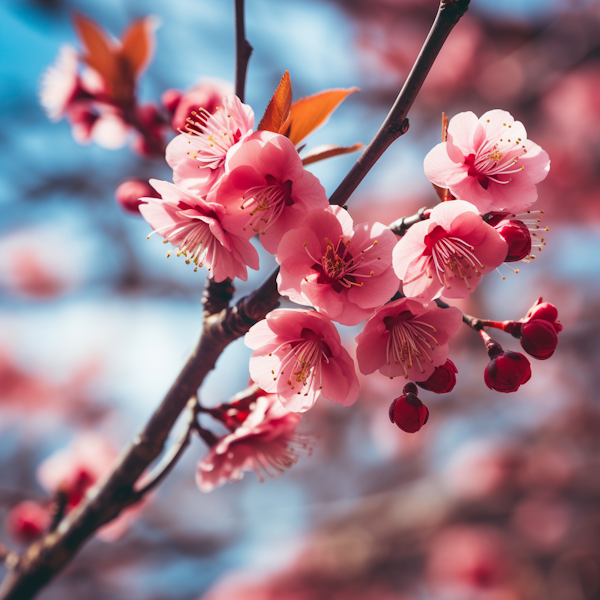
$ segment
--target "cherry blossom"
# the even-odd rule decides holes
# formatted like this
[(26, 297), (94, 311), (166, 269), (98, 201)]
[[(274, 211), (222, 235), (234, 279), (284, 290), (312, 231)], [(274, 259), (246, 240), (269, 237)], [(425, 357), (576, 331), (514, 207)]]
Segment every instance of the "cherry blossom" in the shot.
[(139, 207), (143, 202), (140, 198), (147, 197), (153, 197), (158, 198), (161, 196), (145, 181), (134, 179), (122, 182), (117, 188), (115, 192), (115, 199), (120, 208), (127, 213), (138, 216), (140, 216)]
[(192, 112), (201, 108), (209, 113), (213, 114), (226, 96), (233, 94), (233, 86), (230, 82), (216, 78), (203, 78), (191, 89), (184, 92), (174, 89), (167, 89), (161, 96), (161, 102), (172, 115), (172, 128), (178, 132), (185, 129), (189, 118), (193, 117)]
[(224, 173), (226, 157), (230, 148), (252, 133), (254, 122), (254, 114), (250, 106), (242, 103), (237, 96), (231, 95), (222, 99), (223, 107), (218, 107), (212, 115), (206, 108), (201, 107), (191, 113), (193, 118), (189, 118), (184, 130), (167, 145), (166, 160), (173, 170), (173, 177), (175, 184), (193, 191), (202, 196), (206, 195)]
[(226, 210), (220, 205), (209, 203), (167, 182), (155, 180), (150, 180), (151, 185), (160, 193), (163, 199), (143, 198), (146, 203), (139, 206), (142, 215), (158, 235), (178, 249), (177, 254), (186, 256), (186, 263), (195, 263), (195, 270), (206, 264), (216, 282), (220, 282), (226, 279), (238, 277), (243, 280), (247, 280), (247, 266), (253, 269), (258, 269), (259, 261), (257, 251), (249, 241), (223, 230), (221, 223)]
[(72, 46), (64, 45), (60, 50), (56, 62), (47, 69), (41, 78), (40, 95), (40, 103), (51, 121), (57, 121), (64, 117), (81, 90), (78, 72), (78, 60), (77, 51)]
[(488, 388), (499, 392), (508, 393), (517, 391), (519, 387), (531, 379), (531, 369), (529, 361), (523, 354), (511, 351), (504, 351), (500, 344), (491, 338), (483, 329), (480, 334), (485, 343), (490, 360), (484, 371), (484, 380)]
[(448, 344), (462, 322), (462, 314), (459, 309), (452, 307), (443, 309), (434, 304), (428, 305), (419, 299), (401, 298), (377, 309), (374, 314), (366, 323), (361, 333), (357, 337), (357, 359), (360, 371), (366, 375), (378, 370), (381, 374), (391, 377), (402, 376), (417, 382), (426, 381), (434, 373), (435, 367), (443, 365), (446, 361), (449, 349)]
[(355, 226), (348, 212), (340, 207), (332, 206), (322, 210), (311, 211), (301, 223), (299, 228), (284, 234), (275, 257), (281, 266), (278, 282), (279, 292), (299, 304), (310, 305), (333, 320), (345, 325), (356, 325), (370, 316), (375, 308), (389, 300), (398, 289), (399, 282), (392, 268), (392, 251), (397, 242), (396, 236), (386, 226), (379, 223), (363, 223)]
[[(85, 497), (87, 493), (96, 483), (100, 479), (109, 472), (117, 457), (118, 453), (106, 439), (98, 434), (88, 431), (77, 436), (68, 447), (58, 451), (49, 457), (38, 467), (37, 476), (42, 486), (51, 494), (55, 494), (60, 491), (66, 496), (66, 511), (68, 512), (78, 505)], [(131, 521), (143, 507), (139, 504), (121, 513), (118, 519), (109, 523), (99, 531), (99, 537), (107, 541), (112, 541), (122, 537), (129, 527)]]
[(495, 269), (507, 258), (508, 246), (496, 230), (481, 219), (474, 205), (464, 201), (455, 200), (440, 204), (431, 211), (429, 219), (413, 225), (398, 243), (393, 253), (393, 263), (396, 274), (403, 282), (404, 295), (431, 300), (441, 295), (448, 298), (464, 298), (471, 294), (481, 281), (481, 276)]
[(314, 311), (282, 309), (273, 311), (263, 320), (253, 326), (245, 336), (245, 344), (254, 350), (249, 365), (251, 377), (262, 389), (270, 393), (276, 393), (279, 399), (289, 411), (302, 412), (309, 409), (321, 394), (333, 402), (347, 406), (355, 403), (359, 394), (359, 385), (352, 358), (341, 345), (340, 337), (333, 323), (326, 317)]
[(232, 233), (249, 238), (259, 233), (262, 243), (266, 250), (274, 254), (284, 234), (295, 227), (308, 211), (328, 206), (327, 196), (323, 187), (315, 176), (304, 169), (302, 162), (292, 142), (284, 136), (267, 131), (258, 131), (247, 138), (227, 155), (226, 173), (207, 197), (208, 202), (215, 202), (226, 207), (227, 213), (223, 221), (224, 228)]
[(25, 500), (15, 505), (7, 514), (5, 520), (5, 527), (6, 531), (11, 538), (18, 543), (24, 545), (29, 544), (41, 535), (50, 525), (52, 519), (52, 515), (49, 506), (44, 506), (33, 501)]
[(300, 420), (300, 415), (289, 411), (283, 407), (274, 394), (259, 395), (249, 407), (250, 411), (238, 427), (231, 433), (219, 439), (197, 466), (196, 481), (201, 491), (208, 492), (228, 481), (241, 480), (245, 471), (254, 471), (260, 482), (264, 481), (264, 474), (275, 477), (294, 464), (302, 454), (311, 454), (312, 442), (310, 436), (299, 434), (295, 432)]
[(437, 145), (425, 158), (425, 172), (430, 181), (439, 187), (446, 188), (456, 197), (474, 204), (481, 213), (497, 210), (505, 210), (513, 213), (525, 210), (537, 199), (536, 185), (546, 177), (549, 171), (550, 161), (547, 153), (529, 139), (524, 126), (507, 112), (497, 109), (486, 112), (479, 120), (473, 112), (460, 113), (450, 120), (448, 131), (448, 141)]

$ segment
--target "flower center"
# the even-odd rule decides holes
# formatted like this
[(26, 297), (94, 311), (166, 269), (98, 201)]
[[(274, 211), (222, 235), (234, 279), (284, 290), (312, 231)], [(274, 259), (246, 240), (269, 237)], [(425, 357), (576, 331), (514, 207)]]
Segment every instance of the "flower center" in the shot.
[(240, 208), (249, 211), (249, 218), (246, 227), (243, 228), (244, 232), (249, 226), (257, 233), (264, 234), (268, 228), (272, 226), (277, 220), (285, 208), (294, 204), (291, 194), (292, 190), (292, 182), (288, 180), (281, 182), (271, 175), (267, 175), (265, 179), (265, 184), (251, 188), (244, 194)]
[(367, 272), (359, 272), (359, 267), (365, 268), (365, 261), (369, 260), (367, 253), (378, 245), (378, 240), (374, 240), (372, 244), (354, 256), (348, 251), (352, 243), (340, 236), (336, 244), (325, 237), (326, 247), (321, 260), (314, 258), (308, 249), (307, 243), (303, 244), (308, 255), (315, 261), (311, 269), (318, 274), (316, 281), (320, 284), (328, 284), (332, 286), (333, 290), (339, 293), (344, 289), (349, 289), (353, 286), (362, 287), (364, 282), (357, 283), (356, 278), (372, 277), (374, 273), (373, 269)]
[(527, 150), (520, 137), (514, 138), (511, 134), (512, 125), (503, 124), (504, 129), (491, 139), (487, 139), (477, 152), (466, 157), (465, 164), (469, 167), (468, 176), (476, 177), (483, 188), (487, 189), (490, 181), (503, 185), (508, 183), (513, 179), (509, 176), (524, 169), (525, 165), (519, 165), (519, 159), (526, 154)]
[(241, 138), (242, 134), (239, 128), (233, 129), (234, 125), (231, 121), (231, 115), (224, 109), (219, 107), (213, 115), (203, 108), (199, 108), (198, 112), (192, 111), (192, 117), (187, 117), (186, 130), (180, 132), (188, 138), (191, 149), (187, 154), (192, 158), (200, 163), (201, 168), (217, 169), (223, 165), (228, 151)]
[(422, 374), (424, 371), (423, 365), (425, 361), (434, 362), (428, 351), (435, 350), (439, 343), (434, 335), (438, 330), (431, 324), (414, 319), (411, 311), (405, 311), (394, 317), (388, 316), (383, 319), (388, 337), (386, 349), (386, 357), (388, 366), (393, 363), (402, 365), (404, 375), (408, 380), (408, 370), (416, 364)]
[(278, 373), (272, 372), (275, 381), (281, 376), (287, 377), (287, 383), (297, 394), (301, 394), (305, 387), (309, 386), (304, 395), (308, 396), (309, 390), (317, 386), (321, 390), (322, 371), (322, 361), (328, 363), (332, 353), (329, 347), (323, 340), (323, 336), (305, 327), (301, 332), (301, 338), (287, 341), (272, 352), (271, 355), (288, 346), (290, 347), (281, 360)]
[(440, 284), (450, 289), (450, 278), (455, 277), (464, 281), (468, 290), (472, 290), (469, 281), (474, 275), (480, 278), (484, 266), (473, 253), (474, 247), (458, 237), (448, 235), (446, 231), (440, 226), (436, 226), (425, 238), (426, 249), (425, 254), (431, 257), (425, 266), (427, 277), (432, 278), (431, 267), (432, 261)]

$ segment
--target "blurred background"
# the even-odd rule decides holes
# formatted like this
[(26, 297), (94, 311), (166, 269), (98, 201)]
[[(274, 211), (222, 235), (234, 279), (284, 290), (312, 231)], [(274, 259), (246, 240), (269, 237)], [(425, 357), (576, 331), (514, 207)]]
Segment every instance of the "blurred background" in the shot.
[[(438, 200), (422, 169), (423, 157), (439, 141), (441, 115), (501, 108), (510, 111), (552, 158), (550, 175), (538, 188), (549, 242), (531, 265), (489, 276), (462, 308), (473, 315), (499, 320), (521, 318), (540, 295), (557, 306), (564, 327), (554, 358), (532, 362), (533, 378), (514, 395), (488, 391), (482, 380), (487, 359), (480, 338), (466, 327), (452, 342), (450, 357), (458, 367), (458, 384), (449, 395), (419, 394), (432, 411), (427, 426), (412, 436), (389, 424), (388, 408), (403, 384), (374, 375), (363, 379), (361, 399), (349, 409), (321, 400), (302, 420), (301, 431), (315, 435), (315, 451), (278, 479), (260, 484), (253, 475), (204, 495), (194, 485), (195, 464), (205, 451), (197, 438), (166, 482), (155, 492), (118, 542), (92, 540), (39, 598), (49, 600), (83, 597), (89, 600), (236, 600), (600, 600), (600, 414), (596, 391), (600, 384), (600, 65), (600, 3), (592, 0), (473, 0), (467, 14), (452, 33), (411, 112), (409, 133), (397, 142), (369, 174), (349, 203), (353, 219), (389, 222)], [(67, 122), (50, 123), (38, 103), (39, 80), (64, 43), (78, 45), (69, 16), (77, 9), (117, 37), (131, 20), (151, 13), (160, 19), (155, 57), (140, 83), (140, 99), (157, 103), (165, 88), (190, 89), (203, 77), (234, 78), (233, 2), (200, 0), (5, 0), (0, 5), (0, 153), (0, 522), (21, 499), (44, 501), (46, 494), (35, 476), (40, 463), (83, 433), (95, 432), (119, 450), (150, 415), (177, 374), (202, 324), (200, 300), (205, 274), (176, 259), (165, 260), (163, 246), (144, 221), (123, 213), (115, 203), (114, 190), (127, 177), (172, 179), (165, 160), (142, 158), (126, 148), (115, 151), (75, 143)], [(245, 97), (259, 119), (284, 70), (290, 70), (295, 99), (332, 87), (359, 86), (308, 145), (368, 143), (384, 118), (424, 40), (437, 8), (435, 0), (246, 0), (247, 37), (253, 46)], [(200, 392), (205, 405), (218, 404), (246, 386), (249, 351), (240, 340), (227, 349)], [(310, 166), (331, 194), (357, 157), (351, 154)], [(264, 271), (236, 284), (238, 296), (250, 291), (271, 269), (272, 256), (260, 254)], [(0, 539), (10, 550), (21, 547), (0, 524)], [(340, 328), (350, 350), (360, 328)], [(495, 336), (506, 348), (519, 349), (517, 341), (500, 332)]]

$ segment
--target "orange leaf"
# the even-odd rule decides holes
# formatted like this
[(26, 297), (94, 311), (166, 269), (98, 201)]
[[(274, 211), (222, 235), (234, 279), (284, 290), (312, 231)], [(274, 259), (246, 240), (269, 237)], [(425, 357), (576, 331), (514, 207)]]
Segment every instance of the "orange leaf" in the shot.
[(154, 52), (155, 41), (154, 34), (156, 27), (156, 19), (152, 17), (148, 17), (133, 22), (128, 26), (122, 37), (122, 47), (119, 54), (125, 59), (129, 66), (133, 77), (137, 76), (142, 71), (148, 66)]
[(291, 108), (288, 126), (289, 130), (288, 138), (296, 145), (303, 140), (306, 136), (325, 123), (333, 112), (348, 95), (359, 90), (357, 87), (345, 89), (337, 89), (327, 90), (299, 100), (294, 103)]
[(286, 70), (273, 96), (270, 101), (258, 126), (258, 130), (265, 130), (280, 133), (280, 128), (287, 121), (290, 111), (292, 96), (292, 90), (289, 72)]
[(110, 84), (117, 78), (119, 72), (119, 68), (114, 45), (101, 27), (94, 21), (78, 13), (74, 13), (73, 18), (76, 32), (85, 50), (84, 60), (90, 67), (94, 69)]
[(324, 145), (318, 146), (309, 151), (302, 159), (303, 166), (322, 160), (340, 155), (351, 153), (360, 149), (363, 147), (363, 143), (358, 143), (347, 147), (341, 147), (333, 145)]

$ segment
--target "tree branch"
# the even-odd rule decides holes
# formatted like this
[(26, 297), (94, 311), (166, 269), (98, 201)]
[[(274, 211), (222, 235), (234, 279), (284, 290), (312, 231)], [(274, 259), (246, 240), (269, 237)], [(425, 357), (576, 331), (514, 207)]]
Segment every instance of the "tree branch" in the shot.
[[(33, 544), (13, 566), (0, 586), (0, 600), (26, 600), (33, 597), (53, 576), (62, 570), (83, 543), (100, 527), (116, 517), (123, 509), (141, 499), (134, 486), (144, 471), (161, 453), (172, 427), (191, 396), (195, 395), (207, 374), (212, 370), (223, 350), (280, 303), (275, 280), (279, 270), (275, 270), (257, 290), (240, 300), (232, 307), (227, 306), (233, 292), (231, 281), (218, 284), (208, 281), (205, 296), (205, 321), (200, 339), (171, 388), (144, 428), (122, 452), (112, 470), (89, 491), (85, 499), (60, 522), (55, 530)], [(423, 48), (399, 96), (379, 132), (329, 201), (333, 204), (343, 205), (374, 164), (392, 142), (408, 130), (406, 115), (448, 34), (467, 8), (469, 0), (441, 0), (437, 17)], [(244, 27), (243, 0), (235, 0), (236, 28), (236, 94), (243, 100), (247, 65), (253, 49), (245, 38)]]
[(377, 161), (394, 141), (408, 130), (409, 123), (406, 117), (426, 78), (437, 56), (450, 32), (466, 11), (470, 0), (441, 0), (436, 18), (418, 57), (396, 101), (378, 132), (364, 152), (330, 198), (330, 204), (343, 206), (354, 191)]
[[(485, 321), (476, 317), (467, 314), (463, 312), (462, 317), (463, 322), (476, 332), (480, 332), (485, 325)], [(446, 303), (440, 299), (436, 299), (435, 302), (440, 308), (448, 308), (451, 306)]]
[(245, 36), (244, 5), (244, 0), (235, 0), (235, 27), (236, 49), (235, 89), (235, 92), (242, 102), (244, 102), (245, 92), (245, 85), (247, 68), (253, 49)]

